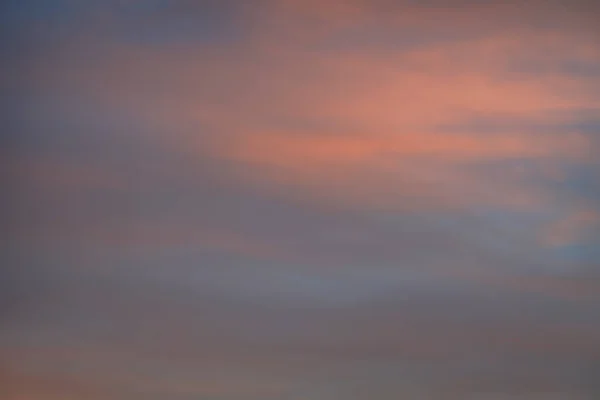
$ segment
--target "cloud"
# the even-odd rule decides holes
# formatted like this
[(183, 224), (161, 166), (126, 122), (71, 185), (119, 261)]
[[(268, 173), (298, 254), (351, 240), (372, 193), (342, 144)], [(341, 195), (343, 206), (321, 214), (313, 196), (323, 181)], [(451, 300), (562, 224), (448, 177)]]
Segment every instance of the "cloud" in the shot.
[[(542, 43), (563, 48), (574, 40), (558, 36), (547, 38), (536, 33), (522, 37), (501, 33), (490, 37), (398, 52), (392, 56), (314, 51), (299, 42), (288, 48), (262, 41), (231, 49), (193, 48), (132, 50), (118, 48), (108, 51), (102, 59), (75, 70), (59, 62), (48, 82), (52, 85), (76, 85), (78, 97), (95, 96), (94, 103), (119, 105), (126, 113), (164, 131), (164, 146), (197, 158), (212, 157), (230, 162), (230, 172), (275, 185), (284, 184), (299, 196), (328, 198), (332, 195), (335, 202), (362, 198), (367, 206), (383, 198), (383, 192), (391, 189), (390, 203), (402, 203), (405, 193), (423, 198), (424, 202), (438, 205), (443, 202), (428, 199), (456, 198), (457, 194), (447, 195), (446, 186), (465, 187), (464, 193), (483, 191), (512, 192), (511, 198), (535, 198), (525, 185), (513, 181), (495, 189), (477, 167), (478, 163), (496, 159), (551, 159), (557, 165), (586, 157), (589, 142), (587, 137), (576, 132), (549, 134), (531, 128), (531, 122), (551, 120), (561, 124), (560, 114), (595, 105), (598, 101), (589, 90), (589, 78), (552, 74), (539, 77), (511, 72), (509, 63), (522, 57), (527, 62), (531, 49)], [(496, 135), (482, 134), (476, 131), (448, 134), (441, 126), (462, 124), (483, 116), (507, 120), (529, 118), (529, 124)], [(596, 57), (590, 47), (575, 43), (583, 57)], [(67, 77), (62, 71), (71, 69)]]
[[(529, 2), (524, 6), (462, 2), (451, 8), (441, 2), (292, 1), (252, 2), (122, 2), (118, 4), (64, 3), (65, 13), (39, 8), (31, 15), (15, 5), (20, 23), (8, 26), (25, 50), (6, 49), (14, 67), (2, 80), (14, 94), (14, 140), (6, 161), (14, 195), (5, 210), (12, 227), (3, 277), (11, 286), (0, 332), (0, 347), (16, 397), (213, 398), (237, 400), (294, 398), (419, 397), (407, 387), (472, 394), (477, 392), (565, 392), (572, 398), (589, 389), (579, 376), (592, 368), (598, 337), (598, 283), (564, 254), (590, 244), (597, 224), (596, 145), (600, 53), (583, 4)], [(585, 263), (595, 269), (596, 259), (586, 255)]]

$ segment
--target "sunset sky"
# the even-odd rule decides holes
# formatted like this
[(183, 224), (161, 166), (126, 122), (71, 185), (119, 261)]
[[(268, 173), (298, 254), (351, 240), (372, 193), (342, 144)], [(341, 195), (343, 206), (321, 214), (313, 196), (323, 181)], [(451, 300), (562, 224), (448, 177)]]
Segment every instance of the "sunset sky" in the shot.
[(0, 398), (6, 400), (594, 400), (600, 397), (600, 27), (600, 6), (593, 1), (333, 0), (7, 0), (0, 4), (0, 77), (3, 121), (0, 151), (3, 185), (0, 291)]

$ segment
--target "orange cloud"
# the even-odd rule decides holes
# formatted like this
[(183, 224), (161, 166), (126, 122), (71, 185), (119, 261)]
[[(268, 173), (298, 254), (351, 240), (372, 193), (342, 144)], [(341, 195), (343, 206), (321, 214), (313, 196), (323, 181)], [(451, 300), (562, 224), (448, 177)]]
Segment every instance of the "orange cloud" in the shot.
[(576, 159), (586, 151), (587, 140), (582, 135), (568, 134), (540, 137), (530, 134), (507, 134), (499, 135), (430, 133), (426, 132), (391, 135), (341, 135), (295, 134), (291, 131), (278, 134), (256, 133), (235, 138), (224, 146), (225, 155), (244, 162), (270, 165), (274, 167), (318, 169), (322, 167), (341, 165), (355, 165), (409, 159), (430, 159), (439, 162), (454, 162), (463, 163), (499, 159), (551, 157), (571, 157)]
[[(536, 61), (549, 66), (562, 57), (590, 62), (600, 61), (600, 54), (590, 41), (579, 41), (582, 35), (572, 30), (550, 32), (525, 25), (516, 33), (497, 27), (481, 30), (482, 16), (506, 18), (520, 14), (515, 7), (476, 6), (451, 9), (440, 7), (425, 8), (405, 5), (386, 13), (383, 3), (374, 6), (361, 1), (299, 2), (269, 3), (270, 11), (251, 16), (263, 22), (239, 44), (218, 48), (206, 46), (201, 49), (166, 47), (139, 49), (100, 47), (106, 54), (99, 62), (68, 74), (68, 80), (101, 101), (120, 107), (148, 125), (165, 132), (162, 138), (165, 147), (193, 158), (213, 157), (230, 163), (232, 174), (247, 177), (267, 190), (283, 183), (277, 190), (299, 197), (368, 206), (375, 204), (400, 205), (408, 196), (421, 205), (468, 204), (488, 201), (495, 205), (517, 205), (553, 202), (552, 198), (520, 177), (508, 174), (498, 182), (477, 169), (477, 164), (519, 158), (555, 164), (558, 170), (562, 162), (589, 158), (588, 139), (575, 133), (547, 134), (538, 128), (516, 127), (494, 135), (472, 129), (461, 133), (445, 132), (443, 126), (467, 124), (474, 118), (561, 124), (572, 110), (599, 107), (600, 100), (592, 89), (597, 82), (561, 73), (525, 74), (512, 71), (512, 63)], [(438, 40), (419, 46), (418, 40), (427, 36), (427, 30), (419, 31), (413, 46), (372, 50), (358, 44), (345, 50), (317, 46), (310, 35), (314, 27), (305, 16), (340, 19), (350, 24), (367, 24), (368, 15), (375, 15), (387, 24), (385, 15), (390, 15), (390, 39), (403, 33), (403, 24), (429, 24), (450, 13), (443, 23), (454, 29), (468, 27), (477, 33), (454, 40)], [(277, 14), (282, 12), (295, 31), (308, 34), (289, 37)], [(69, 66), (63, 65), (53, 71), (55, 84), (63, 85)], [(553, 58), (554, 51), (567, 52)]]
[(218, 153), (239, 165), (243, 175), (253, 179), (270, 180), (289, 187), (295, 185), (320, 192), (316, 196), (329, 196), (336, 201), (391, 206), (394, 202), (402, 204), (402, 198), (413, 196), (424, 198), (420, 206), (431, 206), (431, 200), (438, 205), (455, 206), (466, 201), (469, 205), (484, 200), (481, 196), (489, 196), (485, 201), (496, 205), (539, 204), (541, 192), (536, 192), (536, 188), (527, 188), (518, 181), (519, 177), (508, 175), (505, 181), (486, 182), (484, 175), (467, 167), (480, 162), (518, 158), (578, 158), (585, 150), (586, 139), (577, 135), (553, 136), (542, 138), (527, 134), (494, 135), (427, 133), (414, 133), (391, 135), (330, 135), (285, 133), (241, 135), (220, 143)]

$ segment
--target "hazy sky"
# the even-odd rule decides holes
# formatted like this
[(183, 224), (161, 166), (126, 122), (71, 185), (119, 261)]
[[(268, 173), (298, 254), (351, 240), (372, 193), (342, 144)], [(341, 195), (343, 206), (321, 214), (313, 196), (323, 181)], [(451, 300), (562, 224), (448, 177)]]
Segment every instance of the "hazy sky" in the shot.
[(0, 145), (3, 186), (0, 288), (0, 398), (9, 400), (593, 400), (600, 396), (600, 55), (600, 8), (593, 1), (289, 0), (9, 0), (0, 5), (0, 45), (3, 125)]

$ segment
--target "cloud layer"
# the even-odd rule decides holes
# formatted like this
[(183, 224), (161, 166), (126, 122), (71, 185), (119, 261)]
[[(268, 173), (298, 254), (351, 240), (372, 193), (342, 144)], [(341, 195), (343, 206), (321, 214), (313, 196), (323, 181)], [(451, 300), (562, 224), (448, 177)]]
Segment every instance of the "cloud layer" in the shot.
[(0, 81), (10, 100), (2, 104), (10, 116), (3, 136), (2, 165), (7, 172), (5, 268), (1, 274), (0, 387), (10, 399), (324, 399), (503, 398), (592, 399), (597, 393), (600, 327), (598, 146), (600, 130), (600, 53), (592, 3), (535, 2), (518, 5), (401, 1), (174, 1), (26, 1), (3, 4), (3, 56), (9, 61)]

